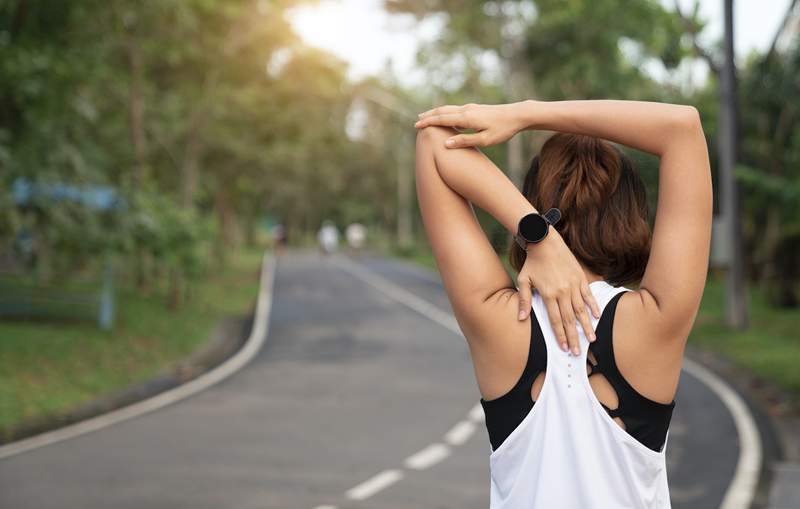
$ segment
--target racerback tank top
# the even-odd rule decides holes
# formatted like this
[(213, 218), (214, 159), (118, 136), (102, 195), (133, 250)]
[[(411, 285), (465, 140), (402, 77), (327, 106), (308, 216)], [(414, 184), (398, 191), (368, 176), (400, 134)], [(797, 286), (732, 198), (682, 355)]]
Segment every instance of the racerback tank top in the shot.
[[(637, 508), (670, 509), (665, 456), (671, 415), (676, 401), (665, 404), (648, 399), (633, 389), (619, 372), (614, 361), (612, 330), (616, 304), (627, 288), (615, 287), (604, 281), (595, 281), (589, 285), (601, 310), (599, 320), (589, 315), (598, 340), (590, 344), (579, 326), (581, 354), (578, 358), (560, 349), (549, 322), (543, 300), (537, 291), (533, 293), (531, 319), (532, 329), (528, 360), (519, 381), (507, 394), (489, 401), (481, 400), (492, 447), (490, 454), (490, 509), (579, 509)], [(599, 400), (592, 389), (588, 378), (596, 373), (601, 373), (617, 393), (619, 404), (612, 410)], [(535, 403), (530, 392), (534, 379), (541, 371), (545, 371), (543, 384)], [(614, 421), (617, 416), (625, 423), (625, 430)], [(587, 362), (587, 355), (591, 349), (595, 362)]]

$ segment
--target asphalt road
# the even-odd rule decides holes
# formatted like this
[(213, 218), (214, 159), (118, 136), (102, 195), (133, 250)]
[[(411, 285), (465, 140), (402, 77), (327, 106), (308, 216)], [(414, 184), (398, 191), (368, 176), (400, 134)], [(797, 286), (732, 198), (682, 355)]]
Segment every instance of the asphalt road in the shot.
[[(338, 257), (324, 258), (313, 252), (292, 252), (278, 259), (269, 334), (261, 351), (249, 365), (220, 384), (167, 408), (73, 439), (0, 460), (0, 509), (101, 508), (283, 509), (334, 506), (340, 508), (487, 508), (489, 439), (481, 423), (463, 444), (446, 447), (449, 454), (419, 470), (403, 464), (410, 456), (437, 442), (476, 406), (479, 396), (464, 339), (432, 320), (398, 302), (344, 268)], [(709, 389), (684, 371), (679, 386), (667, 454), (673, 508), (717, 508), (734, 472), (739, 442), (730, 415)], [(359, 266), (448, 312), (449, 306), (436, 274), (402, 262), (374, 256), (353, 259)], [(359, 492), (375, 492), (358, 501), (347, 494), (385, 472), (396, 475), (388, 487)]]

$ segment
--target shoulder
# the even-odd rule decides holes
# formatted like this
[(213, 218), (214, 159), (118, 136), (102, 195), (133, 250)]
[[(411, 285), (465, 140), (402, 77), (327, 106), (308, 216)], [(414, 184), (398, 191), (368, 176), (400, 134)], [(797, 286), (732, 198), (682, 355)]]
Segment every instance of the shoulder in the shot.
[(637, 330), (636, 335), (640, 337), (642, 341), (661, 343), (685, 343), (691, 329), (691, 324), (687, 326), (677, 326), (672, 319), (661, 311), (657, 301), (651, 293), (645, 289), (627, 289), (619, 299), (615, 313), (614, 330), (622, 332), (628, 331), (632, 333)]
[(647, 398), (662, 403), (667, 403), (673, 400), (682, 368), (685, 343), (688, 334), (675, 329), (667, 324), (657, 305), (647, 291), (642, 289), (625, 291), (618, 301), (612, 331), (613, 345), (615, 361), (620, 374), (635, 390)]
[[(469, 341), (479, 343), (492, 343), (502, 338), (527, 336), (530, 329), (529, 319), (533, 318), (533, 310), (531, 317), (527, 320), (521, 322), (517, 317), (519, 306), (519, 292), (514, 288), (504, 288), (488, 296), (476, 312), (477, 316), (473, 323), (465, 333)], [(538, 295), (534, 290), (533, 295), (534, 303)]]
[[(517, 381), (525, 365), (529, 351), (533, 320), (537, 319), (533, 309), (527, 320), (521, 321), (517, 318), (519, 299), (517, 289), (505, 288), (494, 293), (484, 301), (469, 324), (460, 324), (468, 343), (480, 392), (483, 398), (492, 399), (507, 392)], [(537, 298), (534, 293), (534, 303)]]

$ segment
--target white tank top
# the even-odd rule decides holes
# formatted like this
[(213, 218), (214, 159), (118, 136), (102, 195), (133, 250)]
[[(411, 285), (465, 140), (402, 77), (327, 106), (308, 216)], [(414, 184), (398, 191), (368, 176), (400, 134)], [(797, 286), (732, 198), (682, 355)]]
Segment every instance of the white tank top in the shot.
[[(533, 407), (523, 420), (490, 455), (490, 509), (670, 509), (665, 453), (667, 444), (658, 452), (642, 444), (620, 427), (604, 409), (591, 388), (586, 371), (586, 361), (589, 342), (580, 326), (579, 331), (581, 354), (578, 358), (559, 348), (541, 296), (535, 291), (532, 300), (533, 311), (543, 333), (547, 350), (547, 368), (542, 388)], [(589, 284), (601, 312), (615, 294), (631, 290), (624, 287), (615, 287), (604, 281), (597, 281)], [(599, 320), (590, 314), (595, 330)]]

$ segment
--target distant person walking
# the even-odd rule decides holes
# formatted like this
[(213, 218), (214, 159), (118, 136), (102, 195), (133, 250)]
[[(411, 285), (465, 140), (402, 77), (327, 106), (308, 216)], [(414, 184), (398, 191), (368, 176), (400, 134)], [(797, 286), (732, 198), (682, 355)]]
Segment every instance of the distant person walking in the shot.
[(287, 233), (286, 229), (284, 225), (279, 223), (273, 227), (272, 232), (273, 248), (277, 254), (281, 254), (285, 252), (287, 243)]
[[(667, 509), (671, 508), (665, 456), (686, 341), (697, 313), (707, 277), (712, 220), (712, 185), (707, 146), (698, 112), (693, 107), (647, 102), (606, 100), (546, 102), (527, 100), (515, 104), (443, 106), (419, 115), (416, 168), (417, 191), (425, 229), (455, 315), (469, 345), (491, 446), (490, 459), (490, 509), (595, 509), (630, 508)], [(532, 160), (521, 191), (475, 146), (499, 145), (526, 128), (555, 131)], [(623, 144), (661, 157), (655, 232), (650, 234), (646, 188), (631, 159), (611, 142)], [(510, 264), (519, 273), (515, 282), (509, 277), (476, 219), (472, 203), (492, 214), (515, 238), (510, 247)], [(475, 129), (464, 135), (453, 127)]]
[(323, 255), (327, 255), (333, 253), (338, 249), (339, 239), (339, 231), (332, 221), (326, 219), (318, 232), (317, 237), (320, 250)]
[(364, 246), (366, 239), (367, 231), (365, 226), (360, 223), (356, 222), (348, 225), (345, 231), (345, 236), (352, 254), (356, 254), (360, 253)]

